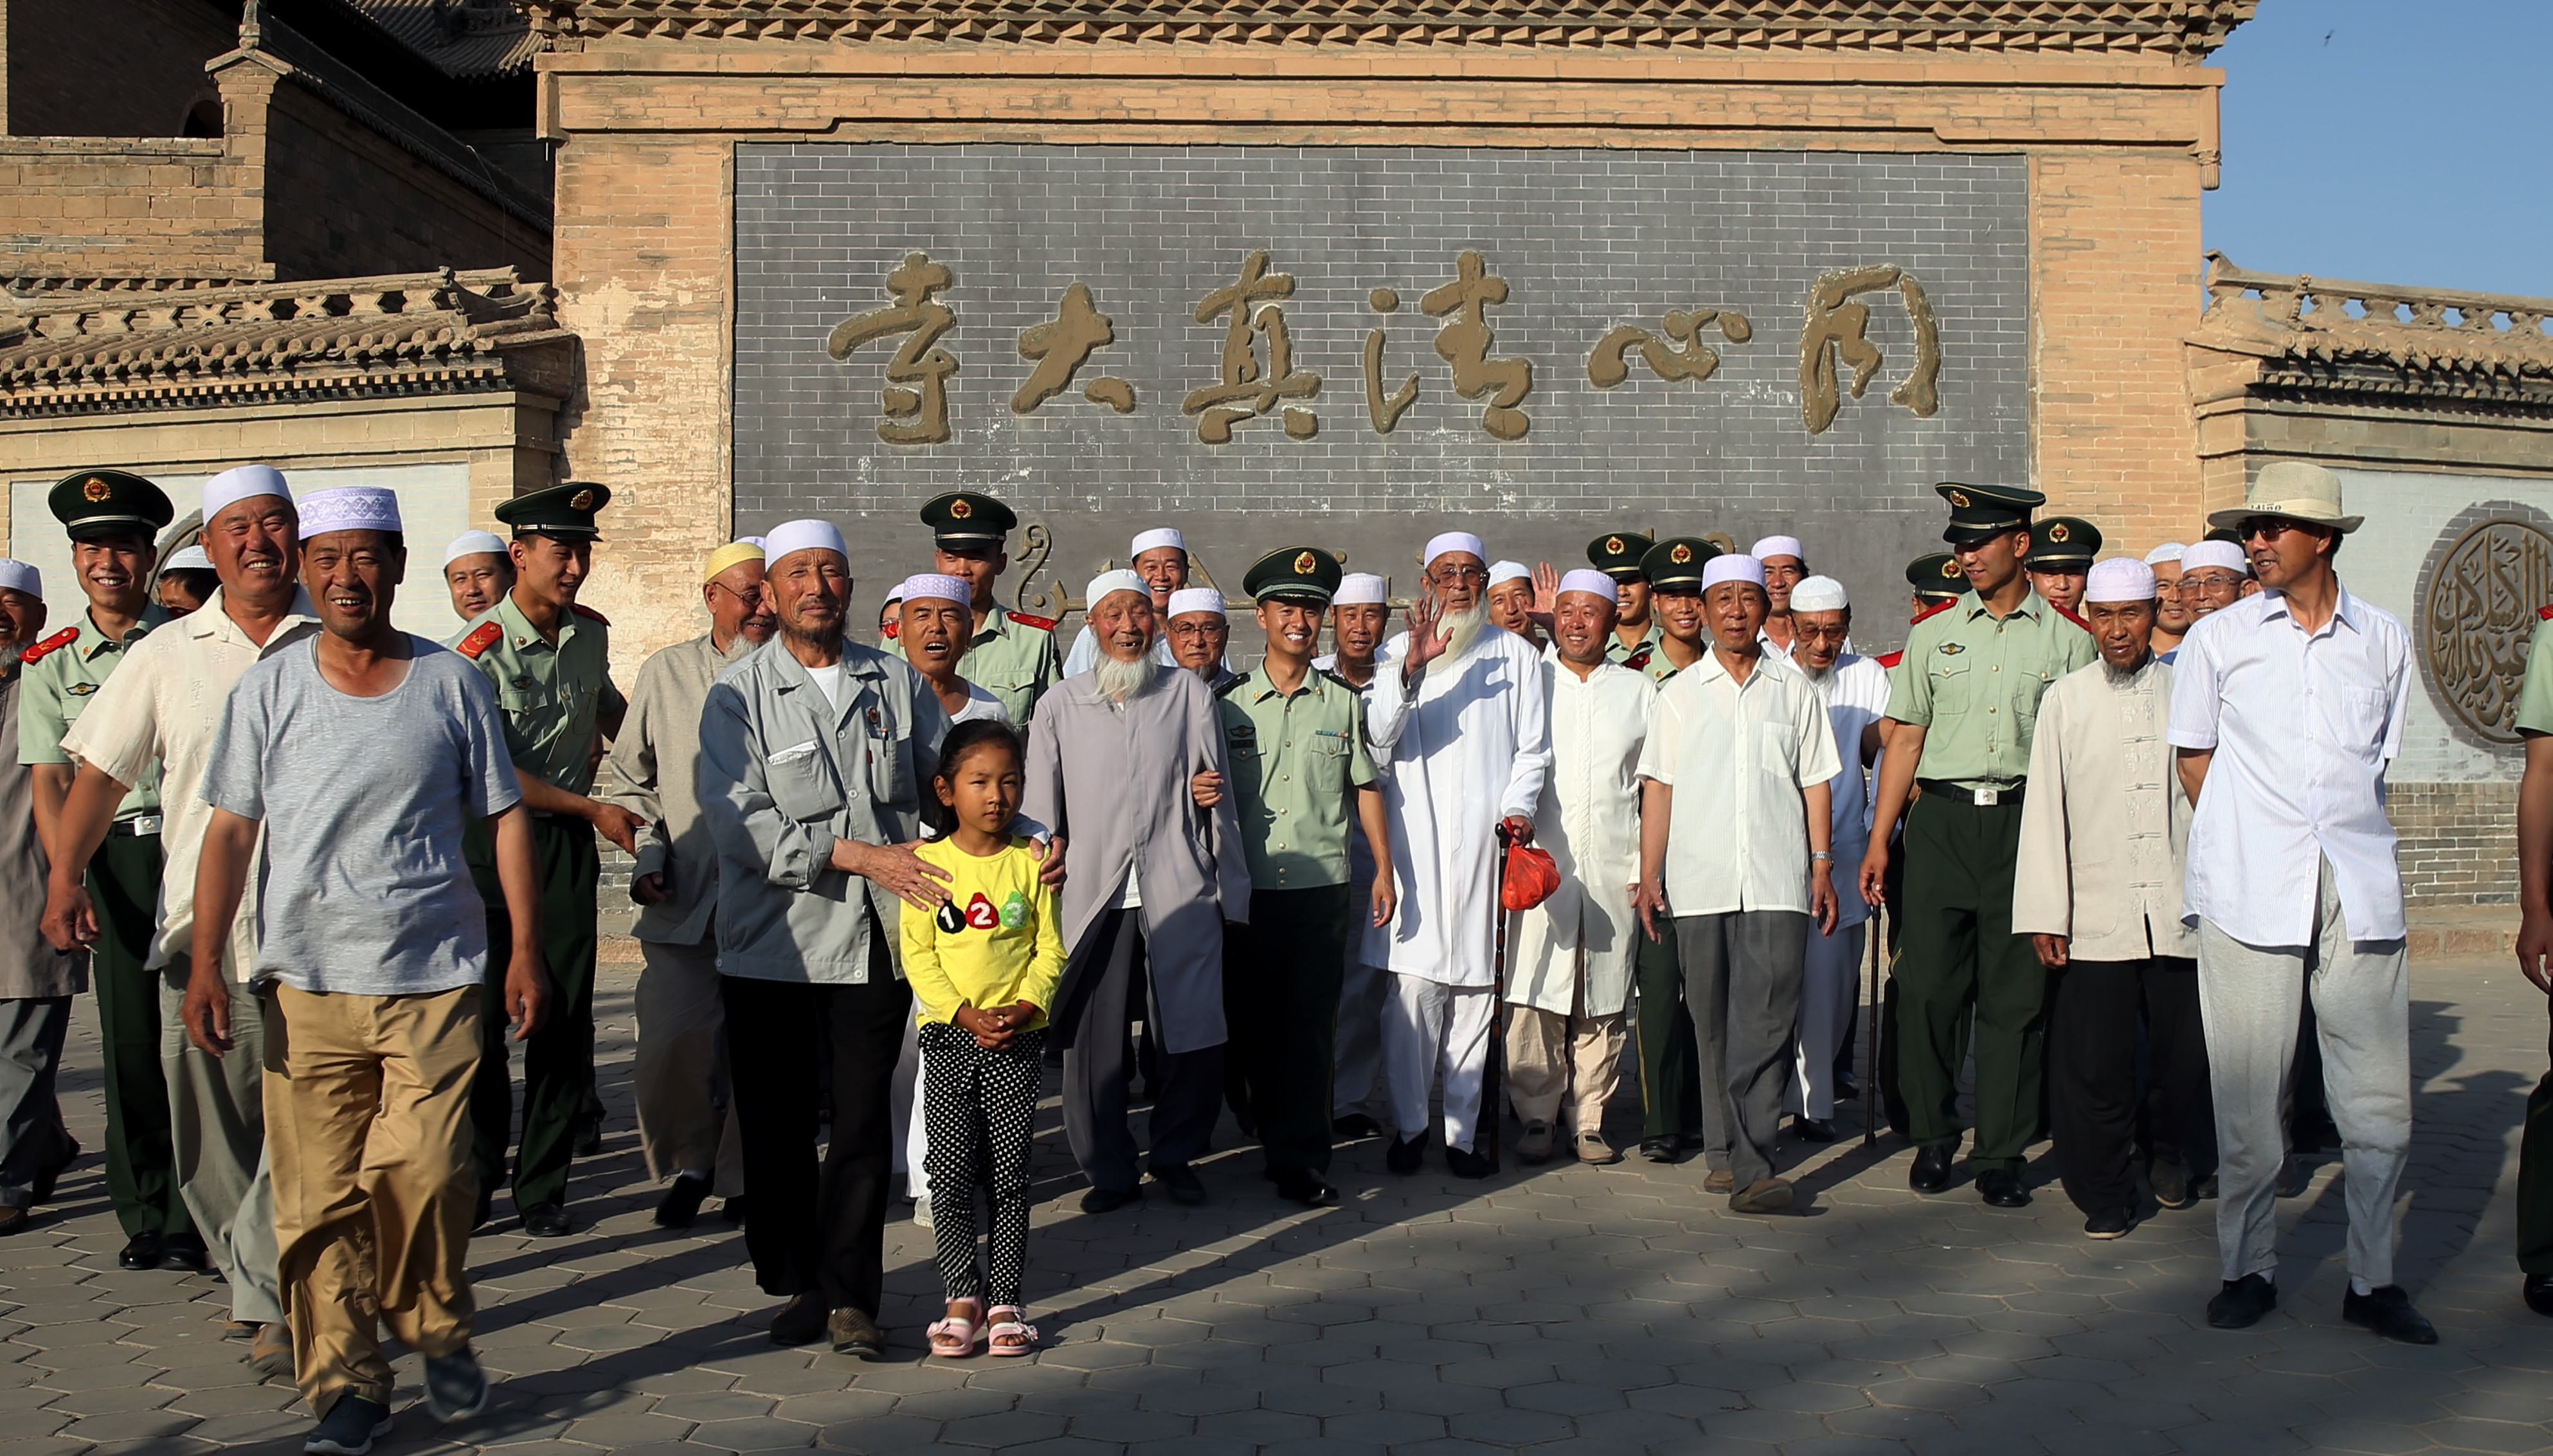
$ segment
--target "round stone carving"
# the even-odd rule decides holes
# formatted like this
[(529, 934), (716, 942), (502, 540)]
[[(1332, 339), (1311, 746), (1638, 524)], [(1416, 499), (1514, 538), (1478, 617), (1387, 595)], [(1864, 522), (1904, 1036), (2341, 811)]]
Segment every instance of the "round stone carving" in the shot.
[(2463, 727), (2494, 744), (2514, 745), (2520, 741), (2513, 722), (2539, 608), (2553, 603), (2553, 536), (2529, 521), (2500, 516), (2480, 521), (2460, 533), (2433, 562), (2421, 611), (2420, 640), (2428, 675), (2440, 701)]

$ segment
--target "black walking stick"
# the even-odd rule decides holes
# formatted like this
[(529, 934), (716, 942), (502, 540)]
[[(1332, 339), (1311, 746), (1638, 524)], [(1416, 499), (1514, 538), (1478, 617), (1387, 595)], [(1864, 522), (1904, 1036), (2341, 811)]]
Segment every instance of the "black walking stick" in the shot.
[(1881, 1019), (1880, 1006), (1882, 996), (1880, 968), (1885, 943), (1881, 919), (1885, 907), (1872, 906), (1866, 918), (1866, 934), (1870, 943), (1870, 987), (1869, 998), (1870, 1034), (1867, 1040), (1870, 1050), (1870, 1067), (1864, 1081), (1863, 1099), (1865, 1118), (1863, 1145), (1866, 1149), (1875, 1144), (1882, 1099), (1879, 1083)]
[(1476, 1128), (1474, 1151), (1488, 1160), (1494, 1173), (1499, 1169), (1504, 1111), (1501, 1104), (1503, 1060), (1502, 1005), (1508, 915), (1503, 906), (1504, 869), (1509, 834), (1502, 818), (1496, 831), (1490, 899), (1494, 920), (1494, 960), (1489, 1042), (1484, 1070), (1483, 1098)]

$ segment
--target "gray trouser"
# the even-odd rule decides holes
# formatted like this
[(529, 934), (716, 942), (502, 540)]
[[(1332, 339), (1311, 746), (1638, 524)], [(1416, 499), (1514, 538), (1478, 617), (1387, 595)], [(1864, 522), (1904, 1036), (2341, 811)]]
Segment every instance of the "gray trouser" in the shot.
[(24, 1209), (31, 1205), (34, 1183), (63, 1163), (72, 1143), (60, 1115), (56, 1090), (60, 1054), (70, 1020), (71, 995), (0, 999), (0, 1206)]
[(1211, 1135), (1223, 1107), (1223, 1044), (1179, 1054), (1160, 1051), (1156, 1075), (1152, 1073), (1149, 1159), (1142, 1159), (1129, 1121), (1130, 1085), (1136, 1067), (1131, 1025), (1140, 1018), (1151, 1028), (1164, 1022), (1148, 971), (1140, 911), (1103, 910), (1084, 936), (1105, 940), (1090, 947), (1100, 954), (1086, 981), (1059, 1010), (1066, 1034), (1061, 1098), (1067, 1143), (1093, 1187), (1120, 1192), (1135, 1191), (1145, 1165), (1155, 1174), (1185, 1166), (1209, 1152)]
[(1331, 1107), (1335, 1118), (1363, 1112), (1388, 1125), (1388, 1092), (1377, 1095), (1377, 1084), (1383, 1070), (1383, 1025), (1391, 982), (1388, 970), (1363, 962), (1365, 932), (1371, 917), (1371, 889), (1375, 872), (1363, 849), (1362, 831), (1351, 830), (1357, 847), (1351, 855), (1350, 927), (1334, 1033), (1333, 1053), (1335, 1083)]
[(725, 1081), (723, 1043), (724, 1014), (714, 939), (692, 945), (640, 942), (644, 964), (634, 992), (637, 1036), (632, 1074), (642, 1147), (650, 1176), (661, 1181), (686, 1173), (712, 1175), (713, 1192), (722, 1199), (743, 1196), (742, 1151), (731, 1093), (719, 1105)]
[(2411, 1120), (2404, 942), (2350, 942), (2329, 861), (2320, 866), (2313, 947), (2255, 947), (2237, 941), (2204, 920), (2199, 923), (2198, 972), (2219, 1146), (2220, 1196), (2217, 1219), (2223, 1277), (2227, 1282), (2258, 1274), (2276, 1278), (2276, 1184), (2287, 1150), (2280, 1112), (2305, 997), (2314, 1005), (2332, 1118), (2343, 1140), (2350, 1272), (2374, 1288), (2392, 1284), (2393, 1200), (2407, 1160)]
[(1718, 1099), (1727, 1140), (1729, 1167), (1737, 1191), (1775, 1175), (1777, 1141), (1800, 1003), (1804, 960), (1811, 922), (1806, 914), (1783, 911), (1744, 911), (1675, 918), (1687, 1005), (1694, 1023), (1706, 1110)]
[(164, 968), (162, 1064), (170, 1101), (173, 1150), (180, 1194), (221, 1275), (230, 1284), (233, 1318), (254, 1323), (280, 1323), (285, 1319), (278, 1285), (278, 1254), (265, 1137), (263, 1005), (247, 986), (229, 981), (232, 1051), (216, 1059), (195, 1048), (185, 1033), (181, 1012), (191, 961), (180, 955)]

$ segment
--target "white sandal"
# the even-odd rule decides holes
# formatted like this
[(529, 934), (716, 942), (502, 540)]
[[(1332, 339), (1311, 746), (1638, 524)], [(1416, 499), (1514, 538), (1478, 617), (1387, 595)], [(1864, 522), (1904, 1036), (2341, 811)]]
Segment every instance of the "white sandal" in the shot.
[[(993, 1306), (988, 1316), (990, 1320), (988, 1350), (995, 1357), (1016, 1357), (1028, 1355), (1036, 1349), (1040, 1336), (1035, 1326), (1026, 1323), (1021, 1317), (1025, 1312), (1019, 1305)], [(1004, 1343), (1007, 1338), (1018, 1343)]]
[(979, 1338), (978, 1321), (981, 1308), (980, 1301), (971, 1297), (949, 1302), (960, 1303), (979, 1312), (977, 1316), (965, 1317), (949, 1315), (932, 1323), (927, 1331), (932, 1355), (943, 1358), (965, 1358), (973, 1355)]

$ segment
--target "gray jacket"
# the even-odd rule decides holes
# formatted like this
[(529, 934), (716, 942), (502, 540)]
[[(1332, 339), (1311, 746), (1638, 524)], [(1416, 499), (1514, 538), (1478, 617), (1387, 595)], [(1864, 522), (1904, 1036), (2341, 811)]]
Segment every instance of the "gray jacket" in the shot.
[(716, 900), (718, 853), (695, 790), (702, 712), (714, 680), (756, 646), (739, 634), (722, 655), (707, 633), (658, 651), (640, 667), (620, 733), (613, 739), (609, 757), (614, 786), (608, 800), (646, 820), (650, 827), (638, 840), (634, 877), (662, 871), (667, 877), (670, 899), (638, 910), (632, 932), (641, 941), (696, 947), (707, 937)]
[(720, 973), (747, 978), (856, 984), (868, 981), (871, 924), (893, 938), (900, 903), (894, 895), (828, 863), (837, 838), (873, 843), (905, 843), (920, 837), (922, 799), (935, 773), (948, 719), (932, 688), (907, 663), (876, 649), (844, 640), (841, 705), (835, 709), (778, 638), (723, 671), (711, 689), (701, 721), (697, 793), (720, 859), (715, 926)]

